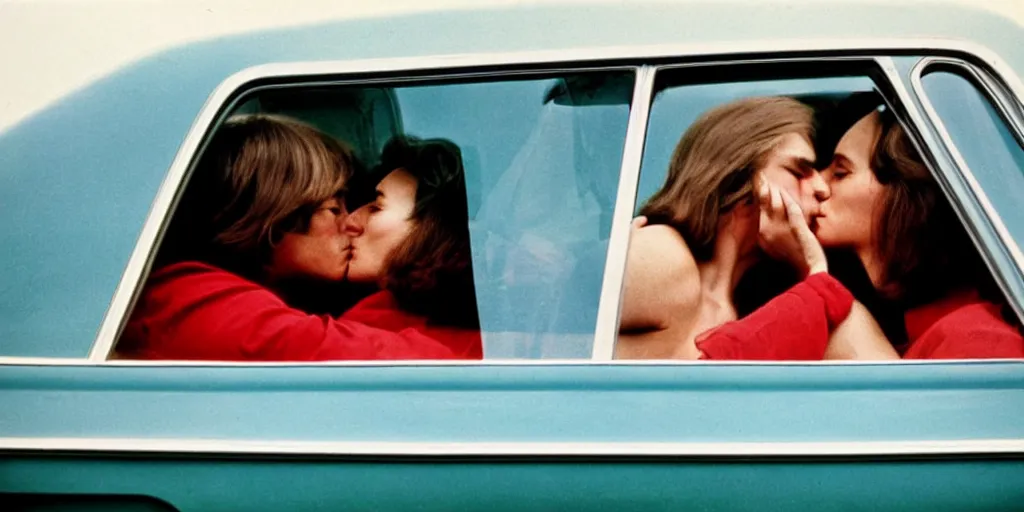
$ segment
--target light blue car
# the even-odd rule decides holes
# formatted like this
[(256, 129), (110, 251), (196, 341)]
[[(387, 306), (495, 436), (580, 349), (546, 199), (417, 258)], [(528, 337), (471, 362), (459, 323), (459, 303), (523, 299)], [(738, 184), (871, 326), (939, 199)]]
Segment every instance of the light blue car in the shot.
[[(254, 32), (179, 46), (127, 65), (0, 133), (0, 509), (57, 510), (651, 510), (1024, 510), (1024, 362), (1017, 360), (872, 363), (725, 363), (613, 360), (632, 216), (663, 181), (673, 146), (698, 113), (727, 100), (758, 94), (787, 94), (813, 103), (835, 101), (857, 92), (878, 91), (912, 134), (1019, 318), (1024, 312), (1024, 107), (1024, 26), (990, 13), (953, 7), (860, 5), (850, 2), (751, 5), (624, 3), (552, 7), (506, 7), (375, 18)], [(402, 133), (452, 139), (465, 156), (474, 267), (485, 357), (483, 361), (279, 363), (128, 361), (111, 357), (183, 185), (211, 133), (232, 113), (273, 112), (300, 118), (349, 143), (360, 157), (371, 162), (389, 136)]]

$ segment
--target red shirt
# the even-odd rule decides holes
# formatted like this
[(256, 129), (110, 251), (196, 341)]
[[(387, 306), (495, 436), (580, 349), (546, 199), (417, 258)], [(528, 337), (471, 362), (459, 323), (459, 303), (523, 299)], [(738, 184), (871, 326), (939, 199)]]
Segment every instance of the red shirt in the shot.
[(369, 326), (397, 332), (406, 329), (412, 329), (434, 339), (438, 340), (450, 349), (457, 359), (479, 359), (483, 358), (481, 335), (479, 329), (466, 329), (428, 324), (425, 317), (411, 314), (400, 310), (394, 295), (387, 291), (380, 291), (364, 299), (342, 315), (341, 319), (359, 322)]
[[(824, 272), (811, 276), (741, 320), (730, 322), (699, 336), (696, 342), (705, 359), (732, 360), (819, 360), (823, 358), (832, 329), (847, 317), (854, 297), (836, 280)], [(1024, 339), (1018, 330), (1003, 320), (997, 305), (980, 299), (975, 291), (954, 294), (927, 305), (908, 310), (904, 316), (910, 344), (903, 358), (912, 359), (1024, 358)]]
[(199, 262), (184, 262), (166, 266), (153, 273), (146, 285), (121, 338), (118, 349), (122, 356), (147, 359), (257, 361), (370, 360), (395, 359), (452, 359), (457, 357), (447, 346), (413, 328), (377, 329), (355, 321), (307, 314), (291, 307), (267, 288), (219, 268)]
[(959, 359), (982, 358), (1024, 358), (1024, 338), (1018, 330), (1003, 319), (998, 305), (981, 299), (974, 290), (954, 294), (935, 302), (909, 310), (905, 315), (905, 323), (910, 344), (903, 357), (907, 359)]

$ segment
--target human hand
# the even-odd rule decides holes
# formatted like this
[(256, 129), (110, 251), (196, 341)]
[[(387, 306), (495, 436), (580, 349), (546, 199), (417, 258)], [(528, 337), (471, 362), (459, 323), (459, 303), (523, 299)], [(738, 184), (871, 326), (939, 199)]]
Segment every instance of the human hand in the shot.
[(756, 184), (759, 207), (759, 245), (770, 257), (791, 263), (803, 276), (828, 271), (827, 262), (823, 249), (811, 230), (799, 205), (786, 191), (761, 178)]
[(647, 225), (648, 221), (646, 216), (641, 215), (634, 218), (631, 222), (631, 231), (634, 231), (643, 227)]

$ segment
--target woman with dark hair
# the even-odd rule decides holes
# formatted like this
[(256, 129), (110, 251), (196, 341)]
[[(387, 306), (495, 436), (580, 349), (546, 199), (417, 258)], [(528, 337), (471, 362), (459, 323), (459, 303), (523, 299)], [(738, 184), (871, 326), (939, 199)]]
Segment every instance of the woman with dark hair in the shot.
[(294, 299), (312, 283), (336, 283), (344, 278), (349, 268), (349, 240), (342, 227), (347, 215), (341, 195), (355, 165), (353, 157), (333, 139), (302, 123), (276, 115), (234, 116), (218, 129), (196, 166), (156, 258), (155, 269), (147, 281), (118, 345), (119, 357), (167, 359), (294, 361), (341, 359), (445, 359), (455, 357), (443, 344), (415, 330), (381, 330), (355, 321), (312, 314), (294, 307)]
[(374, 283), (381, 289), (345, 313), (342, 317), (387, 329), (414, 328), (445, 343), (459, 358), (482, 358), (482, 347), (471, 260), (466, 187), (461, 152), (455, 144), (443, 139), (422, 140), (409, 136), (400, 136), (388, 141), (364, 194), (365, 203), (355, 208), (344, 225), (351, 238), (351, 255), (348, 278), (352, 283)]
[(873, 340), (881, 355), (891, 343), (902, 357), (911, 359), (1024, 358), (1024, 340), (1010, 315), (1003, 315), (1003, 298), (960, 221), (894, 115), (888, 110), (871, 112), (858, 121), (839, 142), (826, 174), (834, 192), (832, 200), (823, 207), (816, 234), (823, 247), (848, 249), (857, 255), (878, 296), (904, 312), (905, 332), (894, 333), (888, 340), (861, 318), (867, 313), (857, 309), (845, 327), (834, 333), (830, 351), (839, 357), (845, 352), (864, 353)]
[(1024, 340), (1014, 320), (1004, 316), (1000, 295), (965, 230), (903, 129), (890, 111), (872, 110), (856, 122), (838, 141), (830, 166), (824, 171), (832, 191), (815, 219), (816, 237), (801, 223), (787, 221), (785, 217), (801, 215), (797, 204), (787, 198), (766, 207), (791, 236), (778, 238), (796, 265), (823, 257), (822, 247), (851, 251), (863, 267), (875, 295), (887, 305), (903, 313), (904, 327), (884, 332), (865, 307), (856, 302), (840, 283), (823, 273), (816, 278), (828, 280), (838, 293), (824, 299), (833, 312), (830, 324), (834, 329), (830, 336), (796, 340), (783, 334), (792, 319), (806, 316), (808, 312), (789, 309), (771, 303), (749, 317), (706, 334), (696, 344), (707, 359), (892, 359), (1024, 358)]

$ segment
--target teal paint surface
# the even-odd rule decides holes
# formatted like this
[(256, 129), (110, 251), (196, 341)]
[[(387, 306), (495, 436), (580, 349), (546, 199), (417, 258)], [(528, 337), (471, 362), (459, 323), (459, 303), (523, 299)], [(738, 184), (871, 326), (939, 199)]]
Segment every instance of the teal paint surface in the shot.
[(330, 367), (6, 367), (0, 376), (0, 433), (7, 437), (89, 437), (331, 441), (517, 442), (766, 442), (1024, 439), (1024, 362), (980, 362), (889, 365), (617, 365)]
[(457, 460), (448, 462), (396, 461), (385, 463), (372, 459), (355, 462), (287, 459), (269, 460), (180, 460), (17, 458), (0, 462), (0, 470), (14, 477), (0, 484), (0, 493), (12, 487), (41, 492), (70, 492), (143, 493), (159, 497), (182, 512), (196, 511), (363, 510), (383, 511), (394, 510), (487, 510), (491, 511), (550, 510), (840, 511), (861, 510), (910, 511), (1024, 511), (1024, 489), (1020, 485), (1024, 460), (998, 460), (907, 462), (785, 463), (717, 463), (586, 460), (551, 461), (523, 460), (510, 462)]
[[(252, 367), (3, 367), (0, 376), (0, 437), (118, 437), (310, 441), (763, 442), (1024, 439), (1024, 363), (987, 362), (971, 364), (819, 366), (678, 366)], [(933, 37), (976, 41), (994, 50), (1018, 72), (1024, 68), (1019, 26), (986, 13), (952, 8), (864, 6), (831, 2), (822, 5), (734, 7), (710, 4), (675, 5), (639, 4), (468, 11), (348, 21), (250, 33), (182, 46), (140, 60), (73, 93), (0, 135), (0, 355), (85, 356), (155, 194), (181, 141), (210, 92), (231, 73), (261, 63), (654, 44), (761, 41), (777, 38), (856, 38)], [(961, 460), (768, 462), (745, 460), (446, 460), (346, 460), (289, 458), (16, 456), (0, 455), (0, 504), (7, 493), (149, 495), (185, 510), (399, 509), (403, 510), (504, 509), (877, 510), (1024, 510), (1024, 466), (1019, 457)]]

